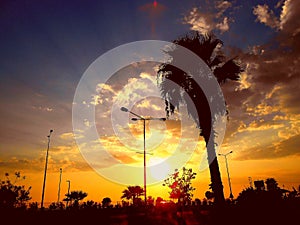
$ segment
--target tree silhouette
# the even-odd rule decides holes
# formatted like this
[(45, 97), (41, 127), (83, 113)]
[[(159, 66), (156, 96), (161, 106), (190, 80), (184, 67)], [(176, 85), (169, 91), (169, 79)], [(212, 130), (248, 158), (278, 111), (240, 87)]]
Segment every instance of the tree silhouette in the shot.
[(255, 182), (254, 180), (254, 185), (256, 189), (257, 190), (261, 191), (265, 189), (265, 185), (263, 180), (256, 180)]
[(138, 186), (128, 186), (127, 189), (125, 189), (122, 193), (124, 194), (120, 197), (123, 199), (132, 200), (133, 205), (135, 205), (139, 204), (140, 200), (140, 198), (139, 197), (143, 195), (144, 191), (142, 187)]
[(73, 207), (78, 207), (79, 205), (79, 201), (83, 200), (88, 194), (80, 190), (81, 191), (73, 191), (70, 193), (65, 194), (66, 198), (62, 201), (66, 201), (71, 202), (71, 205), (73, 202)]
[[(243, 190), (239, 195), (237, 199), (237, 202), (242, 205), (246, 205), (250, 207), (256, 207), (260, 206), (265, 207), (266, 205), (269, 207), (273, 207), (280, 204), (282, 201), (287, 191), (278, 187), (278, 185), (277, 181), (273, 178), (268, 178), (264, 181), (262, 180), (258, 180), (254, 182), (255, 186), (255, 190), (251, 187), (249, 187)], [(266, 189), (265, 191), (265, 187), (266, 185)]]
[[(203, 91), (195, 81), (192, 76), (169, 63), (161, 64), (157, 73), (162, 96), (165, 100), (167, 117), (171, 114), (173, 114), (175, 109), (178, 109), (181, 102), (185, 102), (189, 113), (192, 117), (200, 129), (200, 135), (203, 136), (206, 143), (208, 158), (212, 187), (215, 197), (215, 202), (220, 204), (224, 203), (224, 198), (223, 187), (218, 163), (214, 146), (208, 148), (208, 142), (211, 134), (212, 122), (211, 112), (209, 106), (208, 101)], [(173, 43), (184, 47), (192, 51), (206, 63), (215, 76), (219, 84), (222, 84), (228, 80), (238, 80), (240, 76), (240, 73), (244, 71), (234, 57), (226, 62), (226, 58), (219, 47), (223, 45), (222, 41), (211, 34), (204, 36), (199, 34), (199, 31), (173, 41)], [(170, 49), (165, 52), (172, 57), (172, 61), (176, 61), (176, 49)], [(188, 98), (193, 101), (193, 106), (189, 104)], [(196, 114), (191, 108), (196, 107)]]
[(57, 209), (62, 210), (66, 207), (65, 206), (63, 202), (53, 202), (49, 205), (49, 209), (52, 210), (56, 210)]
[(112, 201), (111, 200), (109, 197), (105, 197), (104, 199), (103, 197), (102, 203), (102, 207), (105, 208), (109, 208)]
[(277, 181), (273, 178), (267, 178), (265, 181), (266, 187), (268, 192), (269, 191), (275, 191), (279, 189)]
[(9, 177), (9, 173), (5, 173), (6, 180), (3, 180), (5, 181), (0, 180), (0, 208), (3, 208), (26, 207), (26, 202), (27, 202), (31, 199), (30, 194), (31, 187), (27, 188), (26, 190), (24, 185), (17, 185), (17, 182), (21, 179), (25, 179), (25, 176), (21, 177), (21, 176), (20, 172), (16, 172), (15, 175), (15, 180), (12, 184), (12, 182)]
[(160, 205), (162, 201), (164, 201), (162, 197), (157, 197), (155, 203), (156, 206)]
[(191, 201), (193, 195), (192, 192), (196, 189), (194, 188), (193, 188), (191, 184), (193, 179), (195, 179), (196, 172), (195, 174), (192, 170), (193, 169), (187, 169), (183, 166), (182, 173), (176, 169), (174, 173), (170, 175), (167, 179), (164, 180), (163, 186), (167, 186), (171, 189), (170, 196), (171, 199), (177, 199), (179, 203), (183, 204), (184, 205), (189, 202)]
[(148, 196), (147, 201), (147, 205), (153, 206), (154, 205), (154, 201), (155, 201), (153, 197), (152, 196)]

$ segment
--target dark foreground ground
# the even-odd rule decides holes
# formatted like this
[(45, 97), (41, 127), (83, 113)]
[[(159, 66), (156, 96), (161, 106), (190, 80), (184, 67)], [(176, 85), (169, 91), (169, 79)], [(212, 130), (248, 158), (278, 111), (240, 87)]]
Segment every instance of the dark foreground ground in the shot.
[(289, 224), (300, 224), (300, 210), (299, 206), (287, 206), (283, 205), (274, 207), (272, 206), (264, 206), (240, 207), (232, 205), (221, 208), (216, 208), (211, 206), (205, 207), (188, 207), (184, 209), (180, 209), (176, 207), (155, 207), (144, 209), (140, 208), (84, 209), (78, 210), (74, 209), (70, 210), (12, 210), (0, 209), (1, 224), (9, 225), (14, 224), (22, 224), (26, 225), (37, 224), (45, 225), (64, 224), (82, 224), (105, 225), (212, 225), (216, 224), (247, 225), (258, 225), (262, 224), (266, 225)]

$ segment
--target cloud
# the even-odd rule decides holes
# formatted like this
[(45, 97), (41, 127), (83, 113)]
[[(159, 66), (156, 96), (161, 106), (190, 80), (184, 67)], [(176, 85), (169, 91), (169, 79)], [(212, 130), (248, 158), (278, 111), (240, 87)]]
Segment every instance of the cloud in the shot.
[[(44, 161), (44, 157), (31, 159), (22, 157), (11, 157), (13, 158), (0, 160), (0, 167), (1, 171), (22, 171), (30, 173), (31, 172), (37, 172), (39, 173), (44, 170), (45, 163)], [(65, 172), (84, 171), (89, 171), (92, 169), (91, 168), (85, 161), (81, 159), (73, 160), (67, 158), (63, 159), (55, 158), (49, 156), (48, 161), (48, 165), (47, 172), (51, 173), (53, 172), (57, 172), (61, 167)]]
[(62, 133), (60, 136), (61, 139), (66, 140), (73, 140), (74, 136), (73, 132), (64, 132), (66, 133)]
[(299, 21), (300, 11), (300, 6), (299, 1), (287, 0), (282, 3), (283, 5), (279, 18), (275, 18), (269, 7), (265, 5), (256, 8), (256, 13), (259, 21), (264, 23), (269, 26), (274, 27), (274, 38), (267, 43), (250, 47), (248, 52), (239, 52), (241, 59), (247, 66), (240, 82), (233, 82), (226, 84), (222, 87), (229, 109), (229, 121), (227, 125), (226, 136), (223, 144), (238, 153), (237, 160), (265, 159), (298, 155), (297, 149), (300, 132), (299, 128), (300, 124), (300, 91), (299, 87), (300, 79), (300, 68), (299, 64), (300, 50), (300, 33), (296, 32), (300, 25)]
[(242, 160), (265, 159), (271, 159), (284, 157), (291, 156), (298, 156), (300, 155), (299, 148), (298, 148), (300, 144), (300, 135), (298, 135), (291, 138), (285, 140), (281, 140), (270, 145), (264, 146), (260, 146), (259, 148), (255, 147), (250, 149), (249, 150), (244, 152), (238, 157), (235, 159)]
[(220, 30), (221, 32), (222, 33), (223, 33), (229, 30), (229, 22), (228, 17), (224, 17), (222, 22), (216, 24), (216, 29)]
[(272, 28), (274, 28), (279, 29), (280, 25), (280, 21), (278, 19), (275, 15), (273, 11), (269, 9), (268, 5), (264, 4), (265, 5), (257, 5), (253, 10), (253, 14), (257, 16), (257, 21), (266, 25)]
[(275, 8), (280, 8), (278, 7), (282, 6), (282, 9), (279, 17), (276, 17), (273, 10), (271, 10), (269, 6), (267, 4), (261, 5), (257, 5), (257, 6), (253, 8), (253, 14), (257, 16), (257, 21), (258, 21), (268, 26), (277, 30), (282, 30), (282, 32), (291, 34), (293, 36), (297, 35), (300, 31), (299, 13), (298, 12), (300, 8), (300, 2), (296, 0), (287, 0), (283, 1), (279, 1)]
[(188, 15), (184, 17), (184, 23), (191, 25), (191, 30), (199, 31), (201, 34), (205, 34), (210, 33), (213, 29), (215, 25), (214, 21), (213, 20), (213, 16), (210, 14), (204, 14), (200, 12), (198, 8), (193, 8)]
[(299, 27), (300, 27), (299, 15), (300, 3), (298, 0), (286, 0), (283, 4), (282, 11), (280, 17), (280, 26), (282, 30), (289, 33), (293, 36), (297, 35), (300, 31)]
[(53, 111), (53, 108), (49, 107), (39, 106), (32, 106), (33, 109), (44, 111), (51, 112)]
[(225, 11), (231, 7), (232, 7), (232, 3), (228, 1), (217, 1), (216, 4), (215, 8), (219, 10), (218, 15), (217, 13), (217, 17), (221, 17), (224, 13)]
[(186, 15), (185, 15), (183, 19), (183, 23), (191, 26), (190, 29), (193, 30), (198, 31), (202, 34), (205, 35), (214, 31), (220, 32), (221, 34), (228, 31), (230, 28), (230, 22), (234, 22), (234, 19), (225, 15), (225, 12), (230, 10), (232, 7), (232, 3), (228, 1), (218, 1), (212, 6), (213, 3), (206, 2), (203, 8), (199, 8), (195, 7)]

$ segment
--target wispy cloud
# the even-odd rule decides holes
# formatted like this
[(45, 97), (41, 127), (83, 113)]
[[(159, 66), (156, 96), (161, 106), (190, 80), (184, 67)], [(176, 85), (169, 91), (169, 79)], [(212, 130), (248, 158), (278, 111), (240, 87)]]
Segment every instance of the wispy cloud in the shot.
[(194, 7), (188, 14), (184, 16), (183, 21), (185, 24), (189, 24), (191, 26), (191, 30), (199, 31), (200, 33), (204, 35), (213, 31), (217, 31), (221, 33), (227, 32), (230, 28), (230, 23), (235, 20), (232, 20), (234, 19), (230, 17), (224, 13), (232, 8), (232, 3), (228, 1), (218, 1), (214, 3), (216, 4), (210, 3), (206, 3), (209, 4), (201, 8), (202, 7)]
[(265, 5), (257, 5), (253, 10), (253, 14), (257, 16), (257, 21), (258, 21), (264, 24), (273, 28), (279, 29), (280, 25), (280, 23), (279, 19), (275, 16), (274, 12), (271, 9), (270, 10), (268, 5), (264, 4)]

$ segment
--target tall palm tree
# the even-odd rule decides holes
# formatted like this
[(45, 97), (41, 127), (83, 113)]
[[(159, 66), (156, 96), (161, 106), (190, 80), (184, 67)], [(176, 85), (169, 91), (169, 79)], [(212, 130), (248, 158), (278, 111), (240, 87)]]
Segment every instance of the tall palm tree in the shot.
[[(200, 129), (200, 134), (204, 139), (206, 143), (211, 180), (211, 187), (215, 197), (215, 204), (222, 204), (224, 201), (223, 187), (217, 159), (215, 149), (208, 149), (208, 142), (211, 134), (212, 122), (212, 117), (208, 101), (204, 93), (192, 76), (169, 63), (164, 63), (160, 65), (157, 74), (162, 97), (165, 99), (167, 117), (174, 112), (175, 109), (178, 109), (181, 102), (185, 102), (187, 105), (188, 112), (196, 123), (198, 128)], [(222, 84), (228, 80), (238, 80), (243, 69), (239, 63), (233, 58), (227, 61), (225, 56), (220, 48), (223, 44), (223, 42), (212, 34), (205, 36), (202, 35), (197, 32), (195, 32), (174, 40), (173, 43), (185, 47), (197, 55), (206, 63), (213, 73), (219, 84)], [(171, 56), (173, 61), (176, 62), (176, 49), (171, 49), (166, 51), (167, 54)], [(192, 99), (193, 105), (189, 104), (188, 99)], [(191, 109), (194, 107), (196, 108), (195, 112)]]

